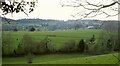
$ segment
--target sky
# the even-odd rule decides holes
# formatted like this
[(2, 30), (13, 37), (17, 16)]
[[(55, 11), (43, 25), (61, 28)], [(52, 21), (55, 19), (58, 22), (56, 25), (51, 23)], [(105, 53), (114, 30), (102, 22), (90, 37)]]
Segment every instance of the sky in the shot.
[[(70, 15), (74, 15), (79, 12), (82, 14), (84, 11), (84, 9), (80, 8), (67, 7), (63, 7), (62, 8), (61, 3), (63, 4), (67, 4), (65, 3), (69, 0), (60, 0), (62, 1), (58, 0), (38, 0), (37, 6), (36, 7), (34, 11), (30, 13), (29, 12), (29, 16), (27, 16), (23, 13), (16, 13), (18, 14), (14, 13), (13, 14), (13, 15), (10, 14), (6, 15), (6, 17), (14, 19), (18, 19), (29, 18), (33, 18), (48, 19), (61, 20), (65, 20), (80, 19), (81, 17), (82, 16), (78, 16), (74, 17)], [(118, 16), (117, 16), (106, 18), (105, 15), (98, 15), (97, 17), (89, 18), (84, 18), (87, 19), (91, 19), (106, 20), (117, 20), (118, 18)], [(92, 2), (95, 3), (100, 0), (87, 0)], [(107, 12), (112, 13), (112, 11), (106, 10)], [(103, 0), (102, 0), (103, 2), (104, 4), (105, 2)]]

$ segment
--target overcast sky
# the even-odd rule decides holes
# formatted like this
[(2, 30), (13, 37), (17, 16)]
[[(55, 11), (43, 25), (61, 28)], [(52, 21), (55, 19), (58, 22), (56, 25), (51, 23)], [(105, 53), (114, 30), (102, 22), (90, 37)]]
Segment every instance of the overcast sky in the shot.
[[(15, 19), (29, 18), (33, 18), (48, 19), (63, 20), (67, 20), (72, 19), (70, 20), (74, 19), (78, 19), (81, 17), (79, 16), (80, 17), (77, 16), (76, 18), (70, 15), (73, 15), (77, 13), (78, 12), (82, 12), (80, 13), (84, 12), (84, 10), (80, 8), (66, 7), (61, 7), (60, 2), (61, 4), (60, 0), (38, 0), (38, 3), (36, 8), (33, 12), (29, 14), (29, 17), (27, 17), (24, 13), (20, 13), (16, 14), (14, 13), (12, 17), (10, 14), (5, 17), (7, 17)], [(97, 19), (104, 20), (102, 19), (111, 20), (117, 20), (118, 18), (118, 16), (106, 18), (105, 15), (102, 15), (92, 18), (89, 19)], [(64, 3), (67, 1), (65, 0), (61, 1)], [(92, 0), (94, 2), (99, 0)], [(87, 0), (89, 1), (91, 0)], [(108, 12), (110, 12), (109, 10)]]

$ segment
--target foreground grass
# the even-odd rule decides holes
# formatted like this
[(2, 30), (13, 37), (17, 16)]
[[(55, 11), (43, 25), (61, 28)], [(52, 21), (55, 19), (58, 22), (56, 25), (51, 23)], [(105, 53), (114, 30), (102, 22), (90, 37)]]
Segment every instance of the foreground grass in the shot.
[[(81, 57), (75, 58), (66, 59), (53, 61), (45, 62), (41, 63), (44, 64), (117, 64), (118, 62), (117, 58), (115, 58), (112, 54), (109, 54), (105, 55), (93, 56), (87, 57), (83, 57), (79, 58)], [(117, 57), (117, 54), (116, 55)]]
[[(79, 53), (75, 54), (52, 54), (48, 55), (34, 56), (33, 59), (33, 64), (116, 64), (118, 62), (117, 58), (114, 57), (113, 54), (108, 54), (100, 55), (92, 56), (84, 54), (80, 54)], [(27, 64), (27, 60), (26, 57), (4, 57), (3, 60), (3, 64)], [(118, 58), (118, 53), (114, 53), (114, 56), (115, 54)]]
[[(85, 57), (89, 56), (89, 55), (77, 53), (72, 53), (70, 54), (53, 54), (45, 55), (41, 55), (33, 56), (33, 63), (40, 63), (40, 64), (44, 62), (53, 61), (66, 59), (75, 58), (81, 57)], [(23, 57), (3, 57), (3, 64), (26, 64), (27, 62), (27, 57), (25, 56)]]

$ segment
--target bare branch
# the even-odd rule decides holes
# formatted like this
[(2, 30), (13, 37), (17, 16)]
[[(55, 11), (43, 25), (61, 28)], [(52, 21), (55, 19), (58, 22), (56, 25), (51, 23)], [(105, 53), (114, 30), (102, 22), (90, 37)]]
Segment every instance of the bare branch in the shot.
[(87, 13), (83, 16), (84, 17), (80, 19), (83, 19), (87, 17), (95, 11), (90, 11), (92, 12)]
[(118, 14), (111, 15), (102, 10), (101, 11), (102, 13), (106, 15), (107, 15), (106, 18), (109, 17), (118, 16), (116, 15), (120, 14), (120, 12), (116, 13)]
[[(85, 0), (85, 4), (84, 5), (81, 1), (81, 4), (79, 0), (76, 0), (71, 2), (75, 4), (76, 5), (71, 4), (67, 4), (66, 6), (66, 4), (62, 4), (62, 6), (75, 7), (82, 7), (86, 10), (91, 11), (88, 13), (83, 14), (85, 15), (81, 15), (84, 17), (80, 19), (82, 19), (87, 17), (92, 13), (99, 12), (97, 13), (92, 16), (89, 17), (94, 17), (100, 14), (105, 14), (107, 19), (107, 17), (110, 17), (115, 16), (119, 14), (120, 14), (119, 9), (120, 8), (111, 8), (111, 10), (116, 11), (118, 11), (118, 13), (113, 15), (111, 15), (101, 10), (107, 8), (112, 7), (117, 4), (120, 5), (120, 3), (118, 1), (114, 1), (111, 3), (106, 5), (104, 4), (100, 4), (100, 2), (96, 4), (91, 3), (86, 0)], [(77, 12), (77, 14), (78, 14), (78, 13)], [(75, 17), (75, 16), (74, 15), (74, 17)]]
[(100, 7), (104, 5), (96, 5), (91, 3), (86, 0), (86, 3), (89, 5), (95, 6), (96, 7)]
[(118, 0), (117, 3), (118, 4), (120, 5), (120, 2)]
[(114, 5), (118, 2), (114, 2), (108, 5), (104, 5), (101, 7), (97, 9), (100, 10), (100, 9), (109, 7)]

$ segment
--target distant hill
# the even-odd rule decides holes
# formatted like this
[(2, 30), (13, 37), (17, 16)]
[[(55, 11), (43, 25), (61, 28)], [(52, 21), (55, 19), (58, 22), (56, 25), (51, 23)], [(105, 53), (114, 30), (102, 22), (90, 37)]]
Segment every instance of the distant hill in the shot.
[[(3, 29), (7, 30), (5, 29), (6, 27), (9, 28), (7, 27), (14, 29), (15, 28), (19, 28), (17, 29), (23, 30), (23, 26), (25, 30), (26, 28), (29, 29), (30, 27), (34, 27), (40, 30), (42, 29), (43, 30), (54, 30), (61, 29), (59, 30), (68, 29), (73, 29), (86, 28), (90, 26), (94, 26), (95, 27), (93, 28), (100, 29), (101, 25), (105, 22), (119, 22), (115, 20), (69, 20), (65, 21), (63, 20), (59, 20), (45, 19), (23, 19), (15, 20), (1, 17), (0, 18), (3, 18), (1, 20), (3, 25)], [(9, 20), (9, 24), (8, 22)]]
[(40, 23), (45, 22), (82, 22), (86, 23), (93, 22), (98, 22), (109, 21), (113, 21), (114, 22), (118, 20), (78, 20), (80, 19), (76, 20), (69, 20), (65, 21), (63, 20), (59, 20), (45, 19), (22, 19), (16, 20), (7, 18), (1, 17), (0, 18), (2, 18), (2, 22), (6, 22), (6, 20), (8, 20), (12, 22), (10, 23), (14, 22), (25, 23), (31, 23), (34, 22), (35, 23), (42, 22)]

